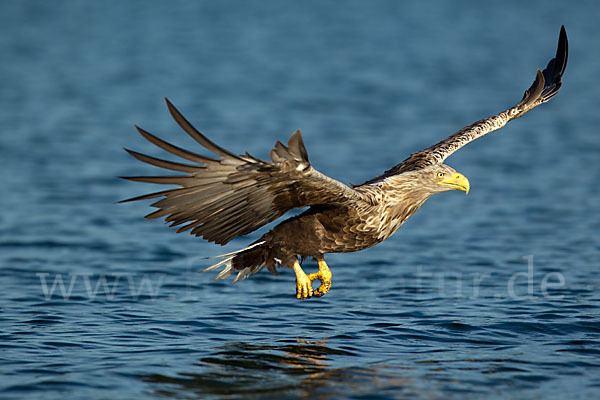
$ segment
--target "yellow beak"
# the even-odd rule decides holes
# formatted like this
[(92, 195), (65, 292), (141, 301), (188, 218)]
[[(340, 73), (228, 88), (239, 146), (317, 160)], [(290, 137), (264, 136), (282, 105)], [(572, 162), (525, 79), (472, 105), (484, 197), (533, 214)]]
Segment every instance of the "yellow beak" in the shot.
[(453, 189), (463, 190), (468, 194), (470, 188), (470, 184), (467, 178), (463, 175), (459, 173), (454, 173), (453, 175), (449, 175), (445, 176), (442, 180), (438, 182), (438, 184), (447, 186)]

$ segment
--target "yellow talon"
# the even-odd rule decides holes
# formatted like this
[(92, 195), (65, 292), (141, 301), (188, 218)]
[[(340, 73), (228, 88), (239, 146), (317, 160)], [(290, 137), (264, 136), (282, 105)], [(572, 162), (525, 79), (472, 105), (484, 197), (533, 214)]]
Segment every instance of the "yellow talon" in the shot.
[(298, 261), (296, 260), (293, 266), (293, 269), (296, 275), (296, 294), (297, 298), (303, 300), (312, 296), (313, 295), (312, 282), (302, 269)]
[[(330, 290), (332, 274), (323, 257), (317, 257), (319, 269), (318, 272), (307, 275), (302, 269), (297, 259), (292, 267), (296, 275), (296, 295), (298, 299), (305, 299), (313, 296), (320, 297), (326, 294)], [(312, 282), (315, 280), (319, 280), (321, 282), (320, 287), (313, 291)]]
[(329, 291), (331, 287), (331, 282), (332, 274), (323, 257), (322, 256), (317, 258), (319, 268), (319, 272), (309, 274), (308, 278), (311, 282), (318, 279), (322, 283), (317, 289), (313, 291), (313, 295), (317, 297), (321, 297)]

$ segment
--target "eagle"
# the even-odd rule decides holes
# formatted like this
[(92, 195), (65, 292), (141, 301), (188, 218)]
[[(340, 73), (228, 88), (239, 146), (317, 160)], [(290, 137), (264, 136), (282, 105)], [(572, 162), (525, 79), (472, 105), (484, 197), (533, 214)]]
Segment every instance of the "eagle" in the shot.
[[(265, 268), (277, 275), (277, 267), (293, 268), (296, 279), (296, 297), (301, 300), (325, 295), (332, 286), (332, 274), (324, 258), (325, 254), (352, 252), (369, 248), (387, 239), (434, 194), (452, 190), (470, 191), (470, 182), (465, 176), (444, 163), (450, 155), (472, 141), (494, 131), (554, 97), (562, 85), (561, 79), (567, 65), (568, 45), (566, 30), (561, 26), (556, 54), (542, 72), (538, 69), (533, 84), (526, 90), (522, 99), (514, 106), (493, 116), (479, 120), (426, 149), (416, 152), (384, 173), (359, 185), (346, 185), (319, 172), (311, 165), (300, 130), (293, 132), (286, 146), (278, 140), (270, 153), (270, 161), (257, 158), (249, 154), (237, 155), (215, 144), (201, 133), (166, 99), (170, 113), (180, 127), (194, 140), (215, 155), (209, 157), (171, 144), (136, 126), (139, 133), (151, 143), (188, 162), (176, 162), (153, 157), (125, 149), (130, 155), (143, 162), (165, 169), (182, 173), (168, 176), (135, 176), (121, 177), (131, 181), (178, 186), (173, 188), (123, 200), (125, 202), (160, 198), (150, 206), (158, 209), (145, 217), (151, 219), (163, 218), (173, 226), (178, 226), (177, 233), (187, 231), (208, 241), (224, 245), (236, 237), (248, 234), (279, 218), (291, 209), (306, 208), (304, 212), (283, 221), (244, 249), (213, 257), (221, 259), (203, 271), (221, 269), (215, 279), (222, 279), (237, 273), (234, 282), (247, 278)], [(316, 259), (318, 272), (306, 274), (300, 263), (306, 258)], [(321, 285), (314, 289), (312, 284), (317, 279)]]

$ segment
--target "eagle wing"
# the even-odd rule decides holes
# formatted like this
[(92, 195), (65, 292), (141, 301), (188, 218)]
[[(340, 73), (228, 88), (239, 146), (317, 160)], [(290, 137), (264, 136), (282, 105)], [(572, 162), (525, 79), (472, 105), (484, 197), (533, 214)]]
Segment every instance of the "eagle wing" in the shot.
[(149, 183), (178, 185), (179, 187), (127, 199), (123, 202), (163, 197), (151, 205), (159, 209), (145, 217), (151, 219), (164, 217), (173, 226), (180, 226), (177, 233), (190, 230), (192, 234), (219, 244), (225, 244), (235, 237), (249, 233), (278, 218), (290, 209), (315, 205), (347, 205), (369, 200), (363, 194), (319, 172), (312, 167), (299, 130), (292, 134), (286, 146), (278, 141), (270, 153), (271, 161), (261, 160), (248, 154), (236, 155), (218, 146), (195, 129), (167, 99), (167, 104), (172, 116), (185, 132), (201, 145), (221, 158), (212, 158), (186, 150), (166, 142), (136, 126), (140, 134), (149, 141), (164, 150), (194, 163), (181, 163), (156, 158), (126, 149), (128, 153), (139, 160), (155, 166), (188, 174), (169, 176), (140, 176), (122, 177), (129, 180)]
[(445, 139), (423, 150), (413, 153), (409, 157), (380, 176), (365, 183), (370, 183), (391, 175), (399, 174), (408, 171), (421, 169), (431, 165), (441, 164), (447, 158), (456, 151), (476, 139), (501, 128), (511, 120), (519, 117), (538, 106), (548, 101), (556, 95), (562, 84), (561, 79), (566, 67), (568, 54), (568, 43), (565, 29), (563, 25), (560, 31), (557, 51), (555, 58), (551, 59), (544, 71), (537, 70), (536, 77), (530, 88), (526, 90), (521, 101), (513, 107), (496, 115), (478, 121), (464, 128)]

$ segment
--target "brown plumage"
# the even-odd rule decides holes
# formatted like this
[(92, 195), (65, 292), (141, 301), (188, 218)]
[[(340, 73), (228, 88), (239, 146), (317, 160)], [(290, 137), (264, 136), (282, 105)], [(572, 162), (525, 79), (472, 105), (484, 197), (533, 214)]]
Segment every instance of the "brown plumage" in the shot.
[[(277, 142), (270, 154), (271, 161), (258, 159), (248, 154), (236, 155), (216, 145), (195, 129), (167, 99), (167, 105), (172, 116), (185, 132), (202, 146), (215, 154), (217, 158), (204, 156), (172, 145), (136, 126), (141, 135), (157, 146), (189, 162), (176, 162), (159, 159), (128, 150), (130, 154), (141, 161), (161, 168), (184, 173), (184, 175), (124, 177), (133, 181), (174, 185), (179, 187), (124, 200), (128, 201), (161, 198), (151, 205), (158, 210), (146, 216), (151, 219), (163, 217), (181, 232), (186, 231), (212, 242), (223, 245), (238, 236), (247, 234), (278, 218), (291, 209), (309, 206), (305, 212), (282, 222), (247, 248), (221, 256), (221, 261), (205, 270), (224, 268), (217, 276), (219, 280), (237, 272), (236, 282), (266, 267), (275, 274), (277, 265), (293, 268), (296, 273), (298, 298), (306, 298), (314, 294), (310, 282), (318, 278), (322, 283), (314, 295), (322, 295), (330, 289), (331, 275), (323, 258), (325, 253), (358, 251), (372, 246), (388, 238), (435, 193), (456, 189), (469, 191), (469, 182), (465, 177), (443, 163), (446, 158), (468, 143), (502, 127), (509, 121), (548, 101), (558, 92), (567, 61), (567, 36), (563, 25), (560, 32), (557, 52), (542, 73), (538, 69), (535, 80), (517, 105), (494, 116), (477, 121), (427, 149), (417, 152), (381, 175), (354, 187), (350, 187), (319, 172), (312, 167), (299, 130), (292, 134), (287, 145)], [(315, 257), (319, 262), (319, 273), (306, 276), (298, 264), (298, 257)]]

